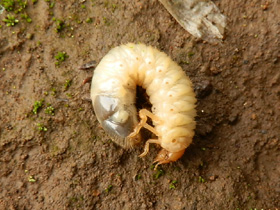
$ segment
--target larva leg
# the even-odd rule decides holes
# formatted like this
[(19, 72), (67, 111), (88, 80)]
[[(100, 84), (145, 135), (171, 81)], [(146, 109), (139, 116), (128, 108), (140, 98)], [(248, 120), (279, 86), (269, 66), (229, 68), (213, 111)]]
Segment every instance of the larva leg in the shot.
[(137, 135), (142, 127), (146, 128), (147, 129), (153, 133), (157, 136), (159, 136), (158, 132), (151, 126), (150, 125), (146, 123), (147, 119), (147, 117), (149, 117), (153, 120), (151, 121), (158, 123), (162, 121), (159, 118), (149, 111), (145, 109), (141, 109), (139, 112), (139, 116), (141, 120), (140, 121), (138, 125), (134, 128), (134, 131), (128, 136), (131, 138)]
[(87, 77), (87, 78), (83, 80), (83, 85), (87, 84), (85, 83), (90, 83), (92, 79), (92, 77)]
[(142, 116), (146, 116), (150, 117), (153, 121), (153, 122), (160, 123), (163, 121), (161, 120), (155, 115), (146, 109), (141, 109), (139, 112), (139, 116), (141, 117)]
[(158, 154), (154, 162), (155, 163), (157, 162), (155, 169), (156, 171), (157, 166), (161, 164), (164, 164), (176, 161), (177, 160), (183, 156), (185, 149), (182, 150), (178, 152), (170, 152), (164, 149), (162, 149)]
[(140, 157), (144, 157), (149, 151), (149, 144), (152, 143), (160, 144), (159, 140), (157, 139), (151, 139), (147, 140), (145, 144), (144, 151), (141, 155), (138, 156)]

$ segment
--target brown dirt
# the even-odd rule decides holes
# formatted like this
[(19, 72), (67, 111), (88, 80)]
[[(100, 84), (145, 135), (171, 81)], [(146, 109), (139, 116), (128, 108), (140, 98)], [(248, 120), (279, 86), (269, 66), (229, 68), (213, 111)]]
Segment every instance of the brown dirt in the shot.
[[(245, 210), (256, 209), (275, 210), (280, 208), (280, 33), (280, 2), (270, 0), (234, 1), (228, 0), (214, 1), (228, 18), (227, 34), (222, 45), (212, 45), (196, 39), (182, 28), (177, 23), (159, 2), (155, 0), (147, 1), (143, 0), (127, 1), (107, 0), (85, 1), (82, 9), (82, 1), (66, 0), (57, 1), (52, 9), (47, 1), (40, 0), (35, 4), (30, 3), (24, 11), (32, 18), (32, 23), (28, 23), (18, 16), (20, 21), (15, 27), (7, 27), (1, 21), (0, 37), (0, 209), (161, 209), (219, 209)], [(158, 150), (154, 145), (145, 159), (137, 158), (143, 147), (130, 151), (125, 151), (113, 143), (99, 127), (90, 102), (83, 100), (89, 97), (89, 85), (82, 86), (82, 81), (93, 73), (77, 70), (82, 64), (92, 60), (99, 61), (112, 47), (128, 42), (140, 42), (157, 47), (165, 52), (180, 64), (193, 81), (199, 99), (196, 135), (192, 144), (181, 159), (175, 163), (164, 165), (157, 172), (151, 169), (152, 162)], [(69, 57), (57, 67), (54, 56), (60, 51), (65, 51)], [(32, 110), (34, 102), (44, 98), (43, 108), (35, 115)], [(57, 27), (53, 17), (65, 21), (65, 26), (58, 34), (55, 30)], [(45, 109), (50, 104), (55, 110), (53, 115), (46, 114)], [(72, 80), (70, 88), (65, 88), (66, 80)], [(38, 131), (38, 123), (48, 131)], [(8, 14), (5, 12), (0, 16), (1, 20)], [(87, 23), (86, 18), (92, 18), (92, 23)]]

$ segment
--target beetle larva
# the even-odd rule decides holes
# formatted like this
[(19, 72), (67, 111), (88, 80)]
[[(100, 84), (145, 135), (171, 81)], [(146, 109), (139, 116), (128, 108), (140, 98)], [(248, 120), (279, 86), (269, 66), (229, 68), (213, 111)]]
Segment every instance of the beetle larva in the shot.
[[(139, 143), (141, 139), (139, 132), (142, 127), (146, 128), (156, 135), (157, 138), (147, 140), (145, 145), (144, 152), (139, 156), (144, 157), (148, 152), (150, 143), (159, 144), (162, 148), (155, 160), (158, 164), (168, 163), (179, 159), (190, 144), (194, 135), (196, 110), (195, 107), (196, 100), (191, 81), (186, 75), (180, 66), (173, 61), (164, 53), (150, 46), (129, 43), (112, 49), (101, 61), (94, 72), (91, 89), (91, 97), (95, 113), (98, 120), (104, 129), (112, 138), (116, 143), (125, 148), (131, 147)], [(135, 104), (137, 86), (142, 86), (146, 91), (152, 106), (152, 112), (145, 109), (139, 111), (140, 122), (138, 122)], [(153, 123), (154, 127), (146, 123), (147, 117), (151, 118)]]

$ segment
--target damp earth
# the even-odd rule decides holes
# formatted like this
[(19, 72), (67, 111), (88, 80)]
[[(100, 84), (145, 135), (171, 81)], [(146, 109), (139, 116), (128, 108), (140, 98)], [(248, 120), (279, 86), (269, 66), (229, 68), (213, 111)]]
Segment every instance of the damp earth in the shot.
[[(219, 44), (211, 44), (193, 37), (179, 25), (161, 4), (157, 0), (109, 1), (94, 0), (68, 1), (36, 0), (26, 3), (18, 1), (0, 15), (0, 194), (0, 210), (31, 209), (82, 209), (86, 210), (97, 209), (140, 209), (211, 210), (215, 209), (248, 210), (280, 210), (280, 43), (280, 1), (240, 1), (223, 0), (214, 2), (228, 19), (224, 40)], [(100, 127), (97, 121), (89, 98), (90, 88), (89, 84), (83, 84), (84, 79), (92, 75), (92, 70), (82, 71), (78, 68), (91, 61), (98, 62), (111, 48), (128, 42), (141, 43), (153, 46), (163, 51), (180, 65), (193, 82), (197, 97), (197, 126), (194, 140), (181, 159), (174, 163), (160, 166), (157, 170), (153, 169), (152, 162), (160, 148), (152, 144), (150, 153), (144, 158), (137, 157), (143, 152), (143, 145), (131, 150), (124, 150), (113, 142)]]

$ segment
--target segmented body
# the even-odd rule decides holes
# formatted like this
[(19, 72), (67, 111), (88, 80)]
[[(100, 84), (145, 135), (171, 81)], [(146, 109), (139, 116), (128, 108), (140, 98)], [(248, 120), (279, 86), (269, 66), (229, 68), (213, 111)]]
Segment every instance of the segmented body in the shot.
[(138, 124), (137, 113), (135, 106), (136, 90), (136, 86), (142, 86), (146, 91), (152, 106), (152, 113), (156, 117), (152, 118), (155, 132), (158, 138), (158, 144), (168, 152), (177, 152), (185, 150), (190, 144), (194, 135), (196, 110), (195, 109), (196, 100), (191, 81), (186, 75), (180, 66), (173, 61), (164, 53), (152, 47), (141, 44), (134, 44), (130, 43), (112, 49), (101, 61), (94, 71), (94, 75), (92, 80), (91, 95), (95, 112), (98, 119), (102, 126), (112, 137), (114, 141), (124, 147), (128, 147), (136, 144), (141, 140), (137, 133), (134, 138), (127, 138)]

